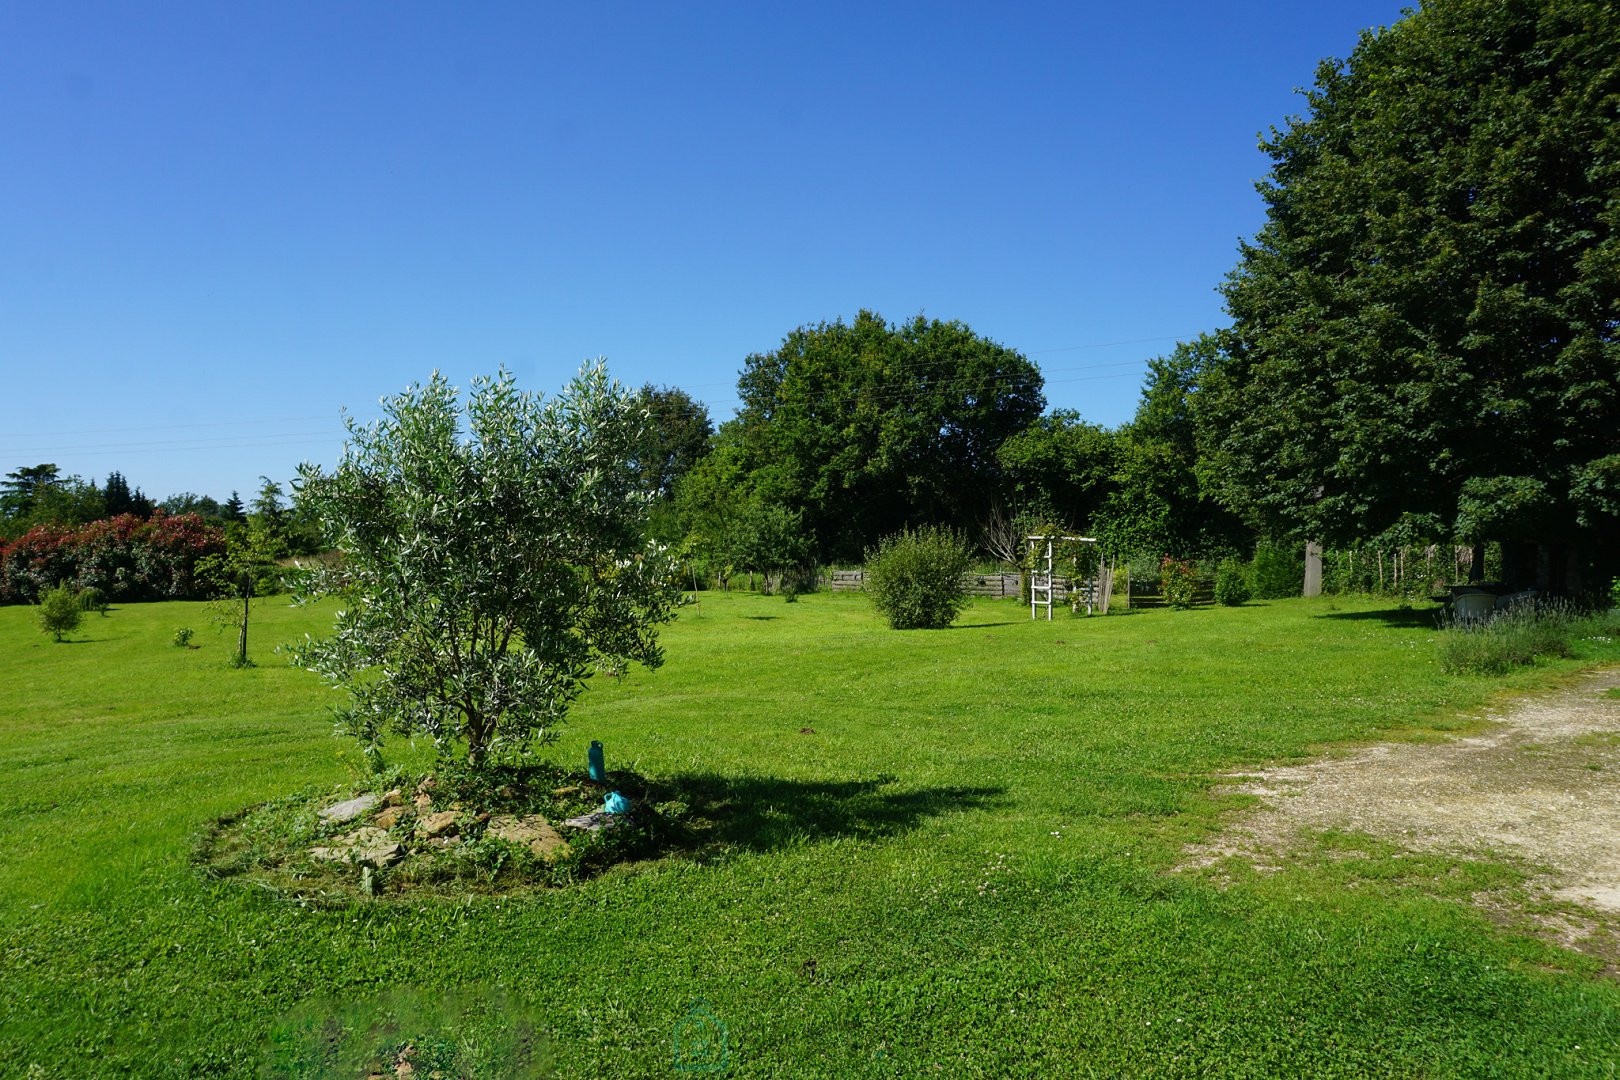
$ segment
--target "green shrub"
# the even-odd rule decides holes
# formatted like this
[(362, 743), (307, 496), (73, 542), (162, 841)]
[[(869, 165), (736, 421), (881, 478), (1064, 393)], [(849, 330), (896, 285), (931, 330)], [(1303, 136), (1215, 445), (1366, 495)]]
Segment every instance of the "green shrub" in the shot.
[(53, 634), (54, 641), (61, 642), (65, 634), (79, 627), (82, 616), (79, 596), (75, 590), (64, 583), (42, 594), (39, 603), (39, 621), (42, 632)]
[(1302, 546), (1285, 546), (1280, 544), (1264, 543), (1257, 547), (1252, 566), (1254, 596), (1261, 599), (1279, 599), (1297, 596), (1303, 593), (1304, 561)]
[(172, 644), (177, 647), (186, 647), (189, 645), (194, 633), (191, 627), (180, 627), (175, 630), (172, 640)]
[(1450, 674), (1502, 675), (1516, 667), (1533, 665), (1539, 657), (1570, 657), (1578, 620), (1569, 608), (1563, 606), (1526, 604), (1484, 619), (1463, 621), (1448, 617), (1443, 619), (1440, 640), (1440, 661), (1442, 669)]
[(1174, 609), (1186, 610), (1194, 607), (1197, 585), (1197, 573), (1193, 563), (1166, 555), (1162, 560), (1160, 570), (1163, 595), (1168, 606)]
[(1616, 577), (1611, 583), (1610, 592), (1610, 602), (1613, 609), (1620, 610), (1620, 577)]
[(1217, 603), (1224, 606), (1238, 606), (1247, 602), (1253, 596), (1247, 569), (1238, 559), (1228, 558), (1222, 560), (1218, 566), (1214, 586), (1214, 595)]
[(971, 549), (960, 535), (946, 527), (926, 526), (915, 531), (908, 530), (884, 538), (875, 549), (868, 550), (863, 586), (877, 609), (894, 629), (938, 629), (948, 627), (967, 602), (963, 578), (972, 563)]
[(78, 594), (81, 610), (87, 612), (93, 611), (105, 616), (109, 606), (107, 596), (103, 590), (93, 585), (84, 588)]

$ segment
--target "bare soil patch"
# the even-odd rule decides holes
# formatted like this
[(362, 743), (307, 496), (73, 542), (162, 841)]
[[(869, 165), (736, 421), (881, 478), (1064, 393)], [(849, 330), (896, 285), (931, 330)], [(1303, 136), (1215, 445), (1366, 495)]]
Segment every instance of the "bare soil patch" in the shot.
[(1565, 945), (1620, 958), (1620, 691), (1620, 668), (1585, 673), (1557, 690), (1502, 702), (1481, 715), (1489, 726), (1480, 733), (1436, 743), (1384, 743), (1309, 763), (1245, 772), (1222, 790), (1259, 795), (1263, 803), (1238, 815), (1223, 835), (1191, 848), (1181, 869), (1215, 868), (1230, 858), (1246, 860), (1255, 870), (1270, 871), (1313, 836), (1329, 830), (1363, 833), (1408, 849), (1512, 861), (1530, 870), (1527, 894), (1512, 901), (1488, 894), (1474, 900), (1502, 920), (1523, 924), (1527, 920)]

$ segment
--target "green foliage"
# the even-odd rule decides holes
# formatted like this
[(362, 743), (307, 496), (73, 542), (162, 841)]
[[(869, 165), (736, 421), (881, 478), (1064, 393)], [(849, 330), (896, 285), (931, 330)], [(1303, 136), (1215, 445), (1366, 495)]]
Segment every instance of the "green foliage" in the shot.
[(1547, 484), (1543, 481), (1529, 476), (1471, 477), (1462, 483), (1458, 498), (1455, 531), (1459, 540), (1470, 541), (1533, 538), (1541, 533), (1553, 509)]
[(1592, 461), (1574, 471), (1570, 489), (1570, 497), (1576, 508), (1578, 524), (1588, 528), (1613, 527), (1620, 522), (1620, 454), (1610, 454)]
[(647, 383), (637, 394), (637, 406), (647, 411), (647, 419), (642, 435), (632, 450), (632, 462), (640, 488), (655, 493), (661, 500), (670, 498), (681, 480), (708, 451), (713, 429), (707, 407), (682, 389), (667, 386), (659, 388)]
[(1116, 432), (1082, 420), (1076, 411), (1061, 410), (1043, 417), (1005, 441), (997, 451), (997, 459), (1005, 473), (1009, 490), (1026, 515), (1057, 522), (1066, 533), (1090, 526), (1108, 493), (1113, 490), (1120, 436)]
[(471, 767), (520, 756), (550, 738), (593, 671), (622, 673), (632, 661), (658, 666), (657, 626), (672, 618), (679, 596), (679, 567), (668, 551), (644, 537), (650, 494), (640, 488), (630, 459), (646, 414), (599, 363), (585, 367), (560, 396), (549, 400), (518, 390), (510, 373), (475, 380), (465, 408), (442, 374), (384, 402), (384, 419), (364, 426), (351, 420), (344, 460), (331, 472), (306, 464), (296, 488), (299, 507), (325, 526), (327, 541), (345, 554), (341, 562), (313, 572), (304, 596), (341, 595), (346, 601), (331, 635), (295, 649), (296, 660), (350, 693), (342, 725), (374, 750), (388, 731), (430, 737), (442, 758), (462, 745)]
[(1216, 337), (1201, 335), (1193, 340), (1179, 343), (1169, 356), (1152, 358), (1139, 405), (1132, 422), (1116, 433), (1111, 483), (1089, 527), (1112, 556), (1143, 551), (1201, 556), (1248, 546), (1252, 535), (1233, 513), (1218, 503), (1200, 466), (1200, 445), (1196, 423), (1200, 388), (1209, 368), (1221, 358)]
[(868, 551), (863, 585), (873, 604), (893, 629), (942, 629), (948, 627), (968, 601), (962, 578), (972, 565), (972, 552), (961, 535), (946, 526), (925, 526), (916, 530), (906, 530), (884, 538), (877, 547)]
[(1609, 601), (1613, 609), (1620, 610), (1620, 577), (1616, 577), (1611, 583), (1609, 591)]
[(764, 591), (772, 592), (772, 576), (779, 584), (787, 571), (804, 567), (810, 562), (811, 540), (805, 533), (801, 513), (781, 505), (751, 500), (730, 522), (720, 552), (726, 563), (736, 567), (759, 571), (765, 576)]
[(1166, 604), (1173, 609), (1188, 610), (1194, 606), (1198, 581), (1197, 570), (1192, 562), (1167, 556), (1161, 560), (1160, 571), (1161, 585)]
[(974, 334), (965, 324), (918, 318), (890, 326), (878, 314), (862, 310), (851, 325), (840, 321), (796, 329), (773, 352), (748, 356), (738, 387), (743, 404), (736, 419), (723, 426), (718, 444), (733, 446), (737, 458), (720, 466), (739, 469), (749, 495), (802, 512), (818, 560), (855, 559), (879, 538), (918, 522), (939, 522), (971, 529), (1003, 493), (996, 449), (1039, 417), (1044, 403), (1039, 370), (1020, 353)]
[(111, 518), (129, 514), (144, 519), (151, 517), (156, 507), (138, 488), (132, 491), (125, 476), (121, 472), (115, 471), (108, 476), (103, 493), (103, 507), (99, 516)]
[(255, 597), (274, 594), (281, 586), (281, 571), (275, 560), (286, 548), (274, 531), (250, 521), (247, 525), (232, 523), (225, 527), (225, 551), (199, 560), (196, 573), (212, 594), (211, 620), (220, 627), (234, 627), (238, 632), (237, 648), (230, 662), (234, 668), (253, 667), (247, 651), (252, 602)]
[(41, 631), (52, 635), (56, 642), (64, 641), (64, 635), (79, 627), (83, 612), (77, 592), (71, 587), (64, 583), (44, 593), (40, 598), (38, 606), (38, 620)]
[(1543, 657), (1565, 658), (1573, 655), (1573, 642), (1583, 621), (1568, 607), (1556, 605), (1537, 605), (1526, 603), (1484, 619), (1470, 620), (1445, 619), (1440, 637), (1440, 661), (1443, 670), (1450, 674), (1502, 675), (1517, 667), (1531, 665)]
[(1214, 586), (1214, 595), (1217, 603), (1224, 606), (1239, 606), (1247, 602), (1253, 594), (1249, 570), (1240, 560), (1228, 557), (1221, 560), (1217, 567)]
[[(1370, 543), (1348, 547), (1325, 549), (1322, 556), (1324, 593), (1354, 593), (1400, 597), (1410, 600), (1428, 599), (1438, 588), (1467, 581), (1470, 575), (1471, 555), (1469, 548), (1446, 544), (1394, 544)], [(1486, 579), (1493, 579), (1492, 569), (1499, 568), (1499, 546), (1492, 544), (1486, 550)]]
[(78, 595), (81, 610), (88, 612), (94, 611), (105, 617), (109, 607), (109, 602), (104, 591), (97, 586), (91, 585), (80, 589)]
[(1620, 128), (1613, 123), (1614, 57), (1620, 54), (1620, 10), (1606, 0), (1500, 3), (1490, 0), (1435, 0), (1378, 34), (1365, 34), (1347, 61), (1322, 64), (1306, 112), (1264, 142), (1274, 167), (1262, 190), (1269, 218), (1224, 287), (1234, 324), (1197, 410), (1223, 496), (1275, 532), (1345, 545), (1381, 535), (1406, 514), (1433, 516), (1461, 538), (1597, 543), (1596, 523), (1609, 523), (1614, 433), (1620, 422), (1620, 235)]
[(194, 631), (189, 626), (183, 626), (175, 629), (172, 639), (172, 644), (176, 647), (184, 648), (189, 646), (194, 635)]
[(61, 477), (58, 466), (46, 463), (17, 469), (0, 481), (0, 537), (17, 537), (37, 526), (76, 526), (96, 521), (107, 516), (107, 505), (101, 488), (76, 476)]
[(1254, 596), (1260, 599), (1278, 599), (1300, 596), (1303, 590), (1304, 564), (1302, 546), (1272, 542), (1264, 542), (1257, 545), (1252, 565)]

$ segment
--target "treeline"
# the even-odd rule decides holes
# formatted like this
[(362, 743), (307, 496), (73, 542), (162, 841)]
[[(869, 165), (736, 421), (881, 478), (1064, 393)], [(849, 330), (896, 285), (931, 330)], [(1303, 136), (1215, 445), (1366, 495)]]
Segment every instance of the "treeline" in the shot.
[[(775, 351), (748, 358), (738, 387), (744, 406), (672, 493), (667, 536), (716, 562), (761, 558), (749, 548), (797, 529), (811, 559), (854, 562), (882, 536), (912, 525), (941, 522), (984, 538), (1000, 554), (1031, 520), (1096, 535), (1112, 551), (1197, 556), (1246, 552), (1262, 541), (1301, 551), (1308, 540), (1328, 547), (1338, 580), (1416, 585), (1422, 576), (1489, 578), (1572, 594), (1602, 594), (1620, 567), (1620, 126), (1613, 123), (1620, 7), (1600, 0), (1504, 4), (1489, 0), (1432, 0), (1320, 68), (1305, 109), (1263, 142), (1273, 167), (1260, 187), (1268, 218), (1221, 286), (1232, 324), (1154, 361), (1134, 420), (1104, 430), (1069, 412), (1043, 415), (1040, 373), (1023, 357), (956, 324), (918, 319), (893, 327), (874, 314), (796, 330)], [(1468, 548), (1466, 571), (1450, 570), (1457, 546)]]
[(826, 322), (793, 330), (775, 351), (748, 356), (739, 383), (739, 415), (714, 430), (704, 407), (678, 388), (643, 388), (651, 423), (642, 455), (648, 488), (659, 493), (654, 525), (662, 541), (683, 547), (702, 575), (720, 581), (741, 570), (778, 574), (813, 564), (859, 563), (886, 535), (927, 525), (946, 525), (971, 539), (989, 558), (1018, 562), (1028, 533), (1046, 527), (1098, 536), (1112, 554), (1147, 552), (1206, 557), (1252, 550), (1256, 533), (1207, 494), (1197, 472), (1198, 457), (1180, 354), (1155, 362), (1135, 419), (1117, 428), (1103, 428), (1067, 411), (1047, 413), (1040, 370), (1021, 354), (955, 323), (921, 318), (893, 325), (872, 311), (861, 311), (852, 323)]
[[(0, 603), (31, 603), (58, 585), (94, 590), (108, 601), (199, 599), (229, 590), (229, 583), (207, 569), (231, 554), (238, 562), (250, 552), (255, 563), (273, 566), (274, 560), (317, 552), (319, 543), (316, 527), (289, 505), (280, 485), (264, 477), (252, 505), (244, 505), (235, 492), (225, 503), (186, 493), (155, 502), (130, 486), (121, 472), (111, 472), (104, 486), (62, 474), (55, 464), (39, 464), (10, 472), (0, 484)], [(261, 575), (268, 588), (272, 575)]]

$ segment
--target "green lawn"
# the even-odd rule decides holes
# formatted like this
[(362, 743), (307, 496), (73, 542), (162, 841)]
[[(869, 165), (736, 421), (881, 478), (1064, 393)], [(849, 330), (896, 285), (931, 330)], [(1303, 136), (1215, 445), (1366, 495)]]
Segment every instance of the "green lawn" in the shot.
[[(1512, 881), (1510, 868), (1426, 858), (1358, 860), (1354, 883), (1341, 861), (1307, 856), (1275, 875), (1238, 874), (1229, 888), (1171, 869), (1185, 843), (1207, 836), (1242, 799), (1210, 794), (1222, 770), (1310, 754), (1333, 742), (1458, 728), (1489, 693), (1544, 684), (1579, 663), (1620, 659), (1620, 645), (1585, 642), (1579, 659), (1496, 680), (1444, 676), (1435, 661), (1433, 618), (1340, 599), (1032, 623), (1017, 602), (978, 601), (949, 632), (888, 632), (858, 596), (818, 594), (800, 600), (709, 594), (666, 632), (667, 666), (590, 689), (553, 752), (572, 765), (598, 737), (613, 767), (723, 790), (732, 797), (726, 847), (703, 858), (627, 866), (580, 886), (504, 900), (475, 898), (308, 909), (240, 881), (211, 881), (190, 867), (193, 838), (214, 817), (280, 794), (347, 781), (360, 755), (329, 734), (333, 694), (271, 654), (269, 645), (321, 627), (322, 613), (266, 600), (253, 628), (258, 668), (234, 672), (200, 605), (121, 606), (58, 646), (36, 630), (32, 609), (0, 608), (0, 977), (0, 1076), (250, 1076), (268, 1059), (270, 1034), (300, 1010), (361, 1025), (380, 994), (412, 993), (426, 1010), (453, 992), (538, 1026), (563, 1077), (675, 1076), (673, 1033), (698, 999), (726, 1026), (728, 1076), (1613, 1075), (1620, 1056), (1620, 989), (1584, 958), (1496, 928), (1463, 901), (1473, 889)], [(180, 624), (196, 626), (198, 651), (169, 644)]]

